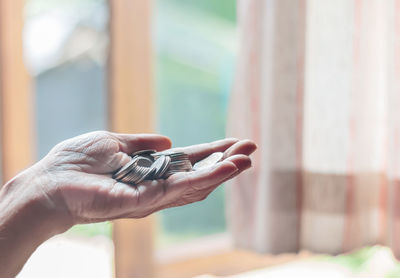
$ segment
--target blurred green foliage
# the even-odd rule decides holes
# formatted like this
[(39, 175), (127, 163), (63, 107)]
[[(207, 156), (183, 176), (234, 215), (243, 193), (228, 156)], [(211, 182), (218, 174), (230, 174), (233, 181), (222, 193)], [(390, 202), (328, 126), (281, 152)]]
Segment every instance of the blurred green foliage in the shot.
[(366, 262), (372, 258), (376, 253), (377, 252), (381, 250), (381, 247), (377, 246), (378, 247), (368, 247), (360, 249), (348, 254), (345, 254), (337, 256), (322, 256), (321, 258), (328, 261), (339, 264), (346, 267), (354, 272), (358, 272), (362, 270)]
[(356, 274), (360, 274), (360, 277), (371, 277), (368, 275), (369, 270), (378, 266), (383, 263), (385, 264), (385, 268), (381, 271), (388, 271), (388, 273), (381, 273), (385, 276), (378, 276), (389, 278), (400, 277), (400, 264), (394, 257), (392, 251), (389, 247), (376, 245), (377, 246), (370, 246), (359, 249), (349, 253), (336, 256), (329, 256), (327, 255), (314, 257), (315, 260), (321, 260), (340, 265), (348, 269), (352, 272)]
[(66, 232), (67, 235), (71, 235), (87, 237), (100, 236), (98, 235), (109, 237), (111, 237), (112, 230), (112, 226), (111, 222), (101, 222), (103, 223), (86, 224), (76, 225), (70, 229)]
[(393, 270), (389, 272), (386, 276), (386, 278), (396, 278), (400, 277), (400, 264), (398, 264), (396, 268), (396, 269)]
[(73, 10), (79, 13), (87, 14), (87, 12), (92, 10), (96, 6), (103, 6), (107, 5), (107, 0), (59, 0), (55, 1), (47, 0), (25, 0), (26, 5), (25, 12), (26, 16), (34, 16), (46, 12), (58, 10)]
[[(180, 6), (191, 9), (199, 9), (209, 14), (219, 18), (234, 22), (236, 21), (236, 0), (169, 0), (170, 3), (172, 5)], [(163, 0), (167, 2), (168, 0)]]
[[(236, 49), (235, 1), (183, 0), (158, 0), (157, 4), (156, 21), (154, 37), (156, 49), (156, 59), (155, 64), (158, 107), (158, 131), (170, 137), (176, 146), (183, 146), (207, 142), (225, 137), (225, 131), (228, 100), (233, 80)], [(160, 228), (158, 236), (159, 247), (211, 234), (222, 232), (226, 231), (224, 187), (220, 187), (203, 202), (166, 210), (159, 213)]]

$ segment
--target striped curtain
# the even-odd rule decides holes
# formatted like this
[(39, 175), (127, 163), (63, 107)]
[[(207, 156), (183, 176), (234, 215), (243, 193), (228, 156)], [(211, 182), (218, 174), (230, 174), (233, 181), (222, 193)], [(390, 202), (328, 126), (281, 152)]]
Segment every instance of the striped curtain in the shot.
[(400, 255), (400, 0), (237, 0), (241, 35), (235, 84), (231, 101), (228, 132), (230, 136), (254, 139), (260, 147), (254, 157), (254, 168), (231, 183), (227, 196), (230, 228), (237, 246), (267, 253), (295, 252), (304, 249), (319, 252), (337, 254), (367, 245), (380, 244), (391, 246), (396, 255)]

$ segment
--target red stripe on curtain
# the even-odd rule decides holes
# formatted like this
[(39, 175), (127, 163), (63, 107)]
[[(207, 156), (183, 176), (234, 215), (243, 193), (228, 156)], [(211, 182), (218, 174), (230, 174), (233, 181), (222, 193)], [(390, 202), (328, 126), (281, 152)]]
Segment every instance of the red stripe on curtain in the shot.
[(400, 239), (399, 235), (400, 229), (400, 223), (399, 218), (400, 220), (400, 181), (396, 180), (394, 181), (393, 182), (393, 195), (394, 193), (393, 200), (393, 244), (392, 248), (397, 257), (400, 252)]
[[(354, 148), (351, 144), (355, 142), (356, 119), (354, 114), (356, 110), (352, 106), (349, 125), (349, 151), (348, 155), (347, 178), (346, 193), (347, 201), (346, 199), (345, 220), (343, 242), (343, 250), (347, 251), (351, 249), (351, 241), (352, 243), (351, 235), (354, 211), (355, 178), (354, 173), (354, 161), (355, 157)], [(360, 35), (361, 31), (362, 9), (362, 0), (354, 0), (354, 27), (353, 50), (353, 73), (354, 71), (352, 95), (357, 91), (357, 79), (356, 75), (358, 74), (360, 65)]]
[(300, 251), (301, 245), (301, 216), (302, 212), (303, 180), (303, 124), (304, 102), (304, 88), (305, 66), (305, 52), (306, 8), (306, 0), (299, 0), (298, 20), (299, 40), (297, 51), (297, 82), (296, 95), (297, 107), (296, 130), (296, 166), (297, 168), (296, 177), (297, 197), (296, 195), (297, 209), (297, 250)]
[[(254, 30), (256, 32), (252, 32), (253, 50), (250, 54), (249, 65), (245, 65), (247, 69), (255, 68), (251, 75), (249, 84), (251, 97), (251, 113), (257, 116), (252, 118), (254, 123), (250, 123), (256, 128), (252, 128), (252, 137), (257, 144), (260, 144), (261, 140), (261, 131), (260, 108), (261, 102), (260, 95), (262, 94), (261, 87), (262, 62), (260, 58), (260, 53), (262, 53), (262, 40), (263, 36), (261, 36), (262, 32), (262, 23), (263, 1), (250, 1), (249, 9), (255, 12), (254, 17), (251, 18), (247, 31)], [(251, 211), (252, 209), (250, 224), (254, 232), (256, 228), (255, 222), (257, 215), (257, 203), (252, 201)], [(257, 186), (254, 187), (252, 199), (257, 201), (258, 191), (258, 186), (259, 182), (257, 182)], [(261, 151), (254, 153), (255, 161), (261, 161)], [(261, 170), (255, 165), (257, 174)]]
[(379, 237), (378, 242), (385, 245), (388, 225), (387, 209), (388, 201), (388, 178), (386, 168), (387, 170), (389, 165), (388, 160), (388, 155), (389, 147), (388, 138), (387, 133), (385, 139), (383, 149), (384, 147), (384, 155), (385, 153), (383, 169), (380, 177), (379, 202), (379, 210), (380, 208), (379, 215)]
[[(398, 179), (398, 174), (395, 174), (394, 180), (391, 181), (393, 188), (393, 203), (391, 207), (392, 211), (392, 242), (393, 246), (391, 246), (397, 258), (399, 258), (400, 250), (400, 225), (397, 223), (400, 218), (400, 181), (396, 179)], [(395, 0), (394, 25), (395, 42), (394, 53), (394, 71), (396, 77), (400, 77), (400, 0)], [(394, 154), (399, 156), (400, 152), (400, 132), (398, 126), (396, 126), (394, 144)], [(396, 88), (396, 93), (400, 95), (400, 88), (398, 85)], [(400, 106), (399, 102), (396, 106)]]

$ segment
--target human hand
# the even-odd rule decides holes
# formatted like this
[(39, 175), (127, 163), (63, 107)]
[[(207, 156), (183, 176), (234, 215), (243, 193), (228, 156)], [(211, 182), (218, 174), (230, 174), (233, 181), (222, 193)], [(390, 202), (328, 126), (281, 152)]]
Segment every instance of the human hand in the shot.
[(19, 174), (0, 189), (0, 266), (2, 277), (14, 277), (20, 270), (33, 251), (43, 242), (52, 236), (65, 231), (74, 224), (96, 222), (121, 218), (140, 218), (165, 208), (184, 205), (204, 199), (220, 184), (238, 174), (251, 166), (250, 154), (255, 151), (256, 145), (249, 140), (226, 139), (211, 143), (176, 149), (173, 151), (182, 151), (188, 154), (193, 164), (214, 152), (224, 152), (224, 160), (209, 168), (191, 172), (177, 173), (164, 180), (146, 181), (135, 186), (118, 182), (112, 178), (112, 174), (124, 165), (131, 159), (128, 154), (145, 149), (155, 149), (159, 151), (170, 148), (170, 140), (164, 136), (139, 134), (135, 135), (119, 134), (107, 132), (93, 132), (64, 141), (53, 148), (45, 158)]
[(129, 154), (141, 149), (155, 149), (159, 151), (170, 148), (170, 140), (166, 137), (158, 135), (129, 134), (119, 134), (107, 132), (94, 132), (67, 140), (54, 147), (46, 157), (28, 170), (36, 177), (32, 186), (38, 199), (50, 210), (70, 225), (103, 221), (121, 218), (140, 218), (162, 209), (170, 207), (180, 206), (205, 199), (214, 189), (227, 180), (237, 175), (251, 166), (250, 154), (256, 149), (256, 145), (249, 140), (225, 139), (211, 143), (174, 149), (176, 151), (182, 151), (188, 154), (193, 164), (214, 152), (224, 152), (224, 160), (211, 168), (190, 172), (178, 173), (165, 180), (146, 181), (134, 186), (118, 182), (111, 177), (112, 173), (116, 171), (130, 160)]

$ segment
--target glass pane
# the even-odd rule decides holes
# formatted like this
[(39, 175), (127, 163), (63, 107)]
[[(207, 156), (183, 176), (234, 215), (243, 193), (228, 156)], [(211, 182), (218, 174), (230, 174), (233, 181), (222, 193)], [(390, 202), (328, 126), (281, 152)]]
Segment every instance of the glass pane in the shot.
[[(226, 108), (233, 77), (236, 48), (236, 20), (235, 13), (236, 1), (194, 0), (172, 0), (168, 1), (158, 0), (157, 5), (155, 30), (156, 64), (156, 75), (158, 102), (158, 124), (159, 132), (171, 137), (175, 146), (182, 146), (207, 142), (225, 137)], [(204, 202), (183, 207), (170, 209), (160, 213), (161, 224), (158, 239), (161, 246), (206, 235), (223, 232), (226, 230), (226, 226), (224, 206), (224, 189), (220, 188)]]
[[(106, 71), (108, 36), (108, 8), (106, 0), (67, 0), (59, 1), (37, 0), (28, 0), (26, 6), (26, 21), (24, 34), (25, 54), (28, 67), (34, 79), (35, 107), (36, 148), (37, 160), (46, 155), (51, 148), (62, 140), (84, 133), (107, 128), (107, 80)], [(105, 223), (74, 227), (69, 233), (84, 235), (104, 234), (109, 236), (111, 232), (110, 224)]]

